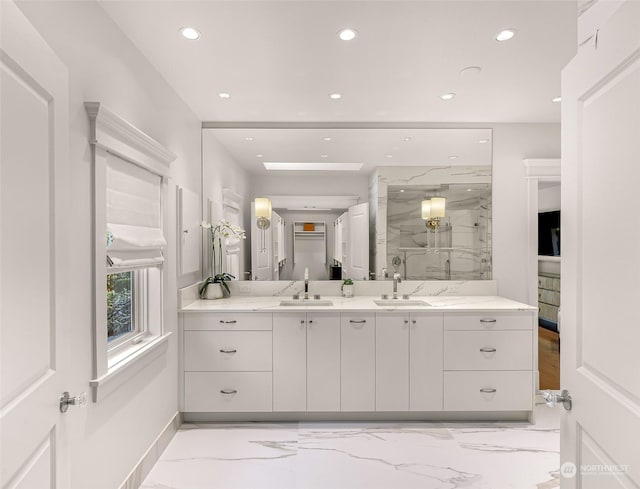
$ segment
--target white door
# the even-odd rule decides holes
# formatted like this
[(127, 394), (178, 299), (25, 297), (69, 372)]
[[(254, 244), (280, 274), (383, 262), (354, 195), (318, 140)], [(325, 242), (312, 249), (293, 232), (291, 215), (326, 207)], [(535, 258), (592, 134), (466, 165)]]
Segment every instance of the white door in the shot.
[(66, 69), (13, 2), (1, 1), (0, 5), (1, 29), (0, 55), (1, 117), (0, 218), (0, 332), (1, 336), (0, 395), (0, 486), (4, 488), (64, 488), (69, 486), (69, 467), (63, 415), (59, 408), (60, 396), (68, 379), (70, 308), (65, 270), (70, 266), (66, 243), (69, 238), (68, 214), (68, 86)]
[(251, 271), (253, 280), (273, 280), (272, 267), (273, 252), (272, 231), (274, 227), (273, 221), (267, 230), (260, 230), (257, 225), (257, 219), (255, 215), (255, 205), (252, 201), (251, 206)]
[(562, 325), (561, 386), (569, 390), (573, 400), (573, 410), (564, 412), (561, 425), (561, 479), (563, 488), (640, 488), (640, 308), (640, 219), (638, 215), (638, 190), (640, 186), (640, 17), (640, 1), (626, 1), (609, 19), (598, 26), (598, 32), (562, 72)]
[(307, 411), (340, 411), (340, 313), (307, 313)]
[(369, 203), (354, 205), (348, 209), (349, 222), (347, 227), (349, 235), (348, 243), (347, 272), (347, 277), (356, 280), (367, 280), (369, 271)]
[(376, 314), (376, 411), (409, 411), (409, 313), (391, 313), (389, 314)]

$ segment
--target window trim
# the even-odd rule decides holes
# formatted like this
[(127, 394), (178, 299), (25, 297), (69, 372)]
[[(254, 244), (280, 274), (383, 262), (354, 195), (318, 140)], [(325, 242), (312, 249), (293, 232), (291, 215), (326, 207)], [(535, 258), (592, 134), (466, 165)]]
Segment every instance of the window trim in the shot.
[(152, 306), (158, 308), (156, 317), (152, 314), (151, 305), (147, 303), (148, 334), (144, 335), (141, 342), (121, 349), (121, 355), (112, 355), (110, 359), (106, 330), (106, 275), (108, 271), (106, 260), (106, 171), (108, 158), (112, 155), (138, 166), (161, 177), (161, 206), (162, 228), (167, 230), (165, 208), (170, 164), (177, 157), (172, 152), (136, 127), (109, 110), (98, 102), (84, 102), (90, 126), (89, 140), (91, 152), (92, 168), (93, 221), (92, 225), (93, 259), (93, 371), (90, 383), (93, 393), (93, 402), (97, 402), (133, 376), (149, 361), (166, 351), (168, 333), (164, 331), (163, 318), (164, 281), (167, 270), (164, 266), (148, 267), (148, 271), (156, 267), (158, 275), (158, 304)]

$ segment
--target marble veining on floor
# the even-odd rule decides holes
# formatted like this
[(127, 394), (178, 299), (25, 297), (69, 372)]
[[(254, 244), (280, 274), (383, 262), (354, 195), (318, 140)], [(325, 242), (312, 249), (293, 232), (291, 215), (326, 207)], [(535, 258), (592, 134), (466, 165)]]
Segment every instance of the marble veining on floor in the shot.
[(513, 422), (460, 423), (424, 422), (339, 422), (183, 424), (180, 429), (141, 486), (145, 489), (260, 489), (265, 488), (294, 489), (449, 489), (460, 488), (483, 489), (549, 489), (559, 487), (559, 410), (540, 405), (536, 409), (536, 424)]

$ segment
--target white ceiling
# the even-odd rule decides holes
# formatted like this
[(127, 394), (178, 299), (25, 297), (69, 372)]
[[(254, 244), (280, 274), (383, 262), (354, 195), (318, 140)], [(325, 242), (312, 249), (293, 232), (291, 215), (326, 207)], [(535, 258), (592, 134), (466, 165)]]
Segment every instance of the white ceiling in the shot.
[[(209, 129), (239, 163), (252, 173), (267, 174), (262, 162), (363, 162), (363, 174), (378, 166), (471, 165), (491, 164), (492, 143), (480, 145), (477, 140), (491, 137), (491, 130), (322, 129), (290, 128), (297, 124), (325, 122), (324, 126), (353, 123), (350, 127), (420, 123), (483, 122), (559, 122), (560, 105), (551, 101), (560, 91), (560, 70), (574, 54), (576, 41), (576, 2), (565, 0), (543, 1), (398, 1), (271, 1), (127, 1), (101, 0), (101, 5), (202, 121), (241, 123), (248, 128)], [(203, 33), (199, 41), (186, 41), (179, 33), (179, 27), (193, 26)], [(345, 26), (356, 29), (359, 37), (347, 43), (338, 39), (337, 32)], [(495, 35), (504, 28), (515, 28), (518, 34), (509, 42), (496, 42)], [(483, 68), (478, 76), (462, 76), (460, 71), (469, 65)], [(451, 101), (440, 100), (441, 93), (454, 92), (458, 95)], [(254, 128), (284, 121), (287, 128)], [(344, 96), (336, 102), (327, 96), (336, 91)], [(218, 92), (230, 92), (230, 99), (220, 99)], [(401, 142), (402, 137), (411, 137), (411, 142)]]
[[(560, 71), (576, 50), (576, 2), (565, 0), (543, 1), (302, 1), (104, 1), (100, 4), (192, 109), (202, 121), (290, 121), (559, 122), (559, 104), (550, 102), (560, 92)], [(200, 41), (187, 41), (180, 36), (178, 28), (191, 25), (203, 32)], [(494, 38), (500, 30), (511, 27), (519, 31), (511, 41), (499, 43)], [(350, 26), (360, 33), (354, 41), (339, 41), (337, 31)], [(483, 67), (477, 77), (462, 77), (459, 70), (472, 65)], [(457, 95), (453, 101), (441, 101), (440, 94), (454, 91)], [(330, 101), (328, 94), (336, 91), (344, 95), (340, 101)], [(218, 92), (230, 92), (229, 100), (219, 99)]]

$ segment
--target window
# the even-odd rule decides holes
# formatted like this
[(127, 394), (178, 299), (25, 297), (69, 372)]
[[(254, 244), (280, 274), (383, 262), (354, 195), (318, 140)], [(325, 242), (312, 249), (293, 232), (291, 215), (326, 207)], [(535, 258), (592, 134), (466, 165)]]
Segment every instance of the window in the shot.
[(166, 245), (164, 235), (163, 196), (167, 191), (170, 164), (176, 156), (155, 140), (97, 102), (86, 102), (85, 107), (89, 117), (91, 154), (93, 166), (94, 248), (94, 284), (94, 370), (91, 384), (94, 403), (114, 391), (151, 361), (167, 352), (169, 333), (163, 330), (163, 277), (165, 270), (163, 251)]
[(106, 170), (106, 258), (107, 262), (106, 277), (106, 299), (107, 303), (105, 329), (109, 366), (113, 366), (127, 357), (136, 346), (152, 335), (156, 320), (160, 322), (161, 292), (161, 271), (163, 264), (163, 249), (165, 242), (162, 231), (161, 206), (161, 177), (115, 155), (108, 155)]

